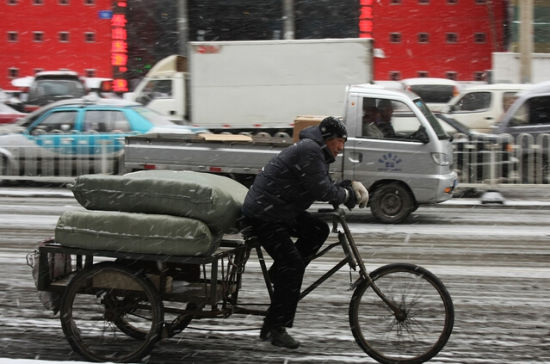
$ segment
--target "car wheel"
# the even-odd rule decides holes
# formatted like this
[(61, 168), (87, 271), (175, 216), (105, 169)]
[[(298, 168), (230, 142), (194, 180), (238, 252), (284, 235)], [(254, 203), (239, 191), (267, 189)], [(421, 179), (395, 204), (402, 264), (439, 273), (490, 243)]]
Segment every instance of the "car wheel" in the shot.
[(394, 182), (379, 186), (374, 192), (370, 204), (371, 211), (377, 220), (384, 223), (399, 223), (406, 219), (411, 212), (412, 212), (415, 205), (414, 198), (408, 189), (398, 183)]

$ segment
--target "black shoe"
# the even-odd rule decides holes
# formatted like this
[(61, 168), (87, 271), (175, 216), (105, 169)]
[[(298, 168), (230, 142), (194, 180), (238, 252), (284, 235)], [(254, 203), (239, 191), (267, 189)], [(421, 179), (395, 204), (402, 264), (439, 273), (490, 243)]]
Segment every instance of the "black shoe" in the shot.
[(295, 349), (300, 346), (300, 342), (291, 337), (286, 331), (285, 327), (278, 327), (270, 329), (271, 342), (273, 346), (283, 347), (291, 349)]

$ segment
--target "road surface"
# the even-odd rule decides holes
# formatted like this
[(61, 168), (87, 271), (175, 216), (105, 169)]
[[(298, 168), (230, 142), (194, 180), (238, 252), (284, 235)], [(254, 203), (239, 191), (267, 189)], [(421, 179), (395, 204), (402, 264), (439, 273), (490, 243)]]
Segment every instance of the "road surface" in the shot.
[[(549, 209), (484, 207), (440, 207), (421, 207), (405, 224), (395, 225), (376, 224), (369, 213), (355, 213), (350, 217), (352, 229), (370, 270), (387, 263), (401, 261), (419, 264), (431, 270), (443, 280), (452, 295), (456, 312), (455, 327), (449, 343), (430, 363), (550, 363), (550, 213)], [(350, 270), (346, 267), (300, 303), (292, 333), (302, 344), (298, 350), (281, 349), (260, 341), (258, 337), (261, 318), (253, 316), (235, 315), (226, 319), (196, 320), (181, 334), (158, 343), (148, 361), (155, 363), (374, 363), (355, 343), (348, 324), (348, 306), (352, 293), (348, 288)], [(65, 210), (82, 208), (71, 198), (44, 198), (0, 197), (0, 325), (0, 357), (60, 361), (82, 359), (71, 350), (62, 333), (58, 316), (54, 316), (41, 306), (31, 276), (31, 270), (25, 263), (25, 257), (41, 239), (51, 236), (58, 216)], [(262, 301), (266, 296), (258, 274), (258, 266), (252, 257), (245, 273), (242, 300)], [(305, 285), (318, 276), (337, 260), (336, 252), (308, 266)]]

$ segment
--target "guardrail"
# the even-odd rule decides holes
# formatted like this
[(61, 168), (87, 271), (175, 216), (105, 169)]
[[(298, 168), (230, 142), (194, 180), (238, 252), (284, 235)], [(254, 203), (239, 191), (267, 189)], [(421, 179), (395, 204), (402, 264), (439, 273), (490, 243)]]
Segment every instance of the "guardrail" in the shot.
[(84, 174), (97, 173), (114, 174), (122, 172), (122, 151), (110, 141), (101, 141), (96, 145), (82, 144), (76, 147), (69, 145), (62, 145), (26, 146), (0, 145), (0, 180), (20, 180), (53, 181), (65, 182), (73, 180), (77, 176)]
[(500, 184), (550, 184), (549, 162), (550, 158), (550, 134), (540, 134), (536, 138), (529, 134), (521, 134), (516, 137), (504, 134), (490, 140), (485, 137), (456, 135), (453, 141), (454, 149), (454, 167), (458, 174), (460, 183), (493, 185)]
[[(489, 139), (482, 137), (459, 135), (454, 136), (454, 168), (458, 174), (460, 184), (467, 185), (491, 186), (499, 184), (550, 184), (550, 134), (542, 134), (535, 138), (529, 134), (521, 134), (515, 138), (509, 135), (500, 135), (496, 138)], [(69, 181), (82, 174), (97, 173), (119, 173), (123, 171), (122, 151), (115, 152), (113, 145), (108, 142), (91, 150), (85, 145), (78, 151), (73, 150), (71, 146), (26, 147), (0, 146), (0, 180), (32, 180)]]

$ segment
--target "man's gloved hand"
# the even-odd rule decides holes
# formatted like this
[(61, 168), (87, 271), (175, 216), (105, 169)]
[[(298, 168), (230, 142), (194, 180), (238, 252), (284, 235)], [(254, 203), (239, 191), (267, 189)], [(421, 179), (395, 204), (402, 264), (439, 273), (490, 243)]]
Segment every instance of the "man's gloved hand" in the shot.
[(356, 181), (351, 182), (351, 184), (353, 190), (356, 195), (356, 199), (358, 204), (360, 208), (365, 208), (369, 200), (369, 195), (368, 191), (364, 185), (360, 182)]
[(351, 211), (357, 204), (357, 195), (353, 189), (351, 180), (344, 180), (338, 184), (340, 185), (340, 186), (346, 189), (346, 200), (342, 203)]

